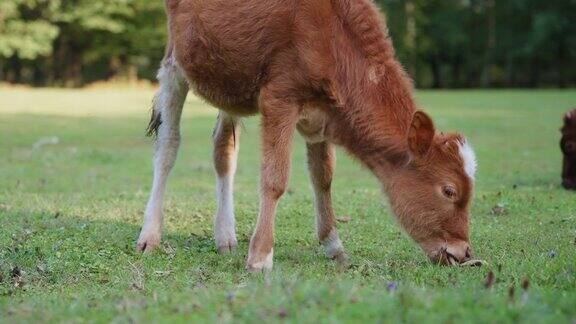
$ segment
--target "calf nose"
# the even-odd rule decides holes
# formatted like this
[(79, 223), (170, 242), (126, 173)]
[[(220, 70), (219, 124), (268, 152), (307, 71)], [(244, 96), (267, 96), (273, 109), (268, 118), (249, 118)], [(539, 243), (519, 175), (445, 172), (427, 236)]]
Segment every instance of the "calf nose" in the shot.
[(472, 252), (470, 247), (468, 243), (464, 241), (459, 241), (448, 245), (445, 251), (459, 263), (467, 262), (467, 261), (471, 260), (472, 256)]

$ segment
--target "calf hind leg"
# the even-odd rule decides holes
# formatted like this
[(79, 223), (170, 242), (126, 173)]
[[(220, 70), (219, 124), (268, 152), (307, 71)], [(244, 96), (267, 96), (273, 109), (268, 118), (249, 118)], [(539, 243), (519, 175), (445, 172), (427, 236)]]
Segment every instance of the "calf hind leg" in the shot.
[(239, 134), (238, 119), (221, 112), (218, 117), (217, 123), (214, 132), (214, 165), (217, 176), (217, 199), (218, 205), (216, 214), (214, 220), (214, 235), (217, 247), (220, 253), (232, 252), (237, 248), (237, 242), (235, 228), (235, 223), (233, 197), (233, 184), (236, 168), (239, 145)]
[(137, 244), (137, 251), (150, 251), (159, 245), (161, 239), (163, 214), (163, 202), (167, 179), (176, 159), (180, 140), (179, 124), (183, 105), (189, 88), (173, 58), (169, 57), (163, 61), (162, 66), (158, 74), (158, 79), (160, 83), (160, 87), (155, 97), (152, 118), (149, 128), (149, 134), (157, 134), (154, 157), (154, 174), (151, 194), (145, 211), (144, 222)]

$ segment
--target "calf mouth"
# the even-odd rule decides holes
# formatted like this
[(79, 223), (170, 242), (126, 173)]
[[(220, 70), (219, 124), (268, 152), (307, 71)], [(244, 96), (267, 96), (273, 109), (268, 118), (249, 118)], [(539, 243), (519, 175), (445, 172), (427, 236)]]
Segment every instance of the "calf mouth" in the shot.
[(456, 257), (449, 252), (448, 252), (446, 247), (443, 247), (436, 255), (433, 259), (433, 262), (437, 263), (439, 265), (452, 266), (460, 264), (460, 263)]
[(448, 266), (466, 266), (479, 267), (487, 263), (483, 260), (473, 259), (468, 257), (464, 260), (460, 261), (454, 255), (447, 251), (447, 247), (443, 247), (441, 250), (436, 253), (437, 254), (430, 259), (434, 262), (439, 265)]

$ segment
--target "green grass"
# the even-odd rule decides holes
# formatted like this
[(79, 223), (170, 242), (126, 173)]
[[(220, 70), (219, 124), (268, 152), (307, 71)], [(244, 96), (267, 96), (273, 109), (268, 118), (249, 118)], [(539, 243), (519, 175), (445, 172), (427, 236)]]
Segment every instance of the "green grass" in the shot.
[[(268, 276), (250, 275), (244, 269), (248, 241), (255, 223), (258, 206), (259, 133), (257, 117), (245, 121), (236, 186), (236, 211), (240, 250), (233, 256), (217, 254), (212, 237), (212, 216), (215, 210), (214, 179), (211, 162), (211, 134), (216, 112), (194, 97), (188, 99), (183, 120), (183, 143), (167, 194), (164, 244), (158, 253), (140, 256), (134, 249), (151, 180), (151, 142), (143, 137), (152, 91), (64, 90), (0, 90), (0, 322), (64, 321), (69, 322), (145, 322), (202, 320), (216, 322), (346, 322), (366, 320), (373, 322), (576, 322), (576, 194), (560, 189), (559, 129), (562, 113), (576, 103), (576, 91), (487, 91), (419, 92), (419, 101), (434, 117), (439, 129), (463, 131), (476, 148), (479, 164), (471, 234), (476, 256), (486, 260), (490, 266), (479, 268), (453, 268), (432, 266), (417, 246), (401, 231), (390, 214), (374, 177), (340, 151), (333, 190), (336, 214), (352, 216), (351, 222), (339, 224), (340, 235), (351, 258), (352, 268), (343, 272), (327, 259), (315, 239), (311, 191), (304, 162), (303, 140), (297, 138), (289, 193), (283, 197), (278, 213), (274, 271)], [(39, 139), (56, 136), (59, 143), (32, 149)], [(483, 286), (490, 269), (497, 279), (490, 289)], [(506, 213), (496, 216), (490, 212), (496, 204), (503, 204)], [(13, 279), (11, 273), (16, 266), (23, 271), (20, 278)], [(520, 287), (525, 277), (531, 283), (527, 292)], [(387, 289), (391, 283), (397, 284), (398, 289)]]

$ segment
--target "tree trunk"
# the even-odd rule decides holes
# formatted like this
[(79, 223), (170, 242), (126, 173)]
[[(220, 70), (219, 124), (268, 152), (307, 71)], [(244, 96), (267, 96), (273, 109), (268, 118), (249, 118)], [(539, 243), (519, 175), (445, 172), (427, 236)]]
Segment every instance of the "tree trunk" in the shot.
[(406, 28), (405, 45), (407, 52), (408, 60), (407, 69), (410, 76), (414, 79), (416, 79), (416, 43), (417, 31), (415, 13), (416, 10), (414, 2), (411, 0), (407, 0), (405, 5), (406, 19)]
[(462, 60), (460, 58), (456, 58), (453, 62), (452, 67), (452, 83), (451, 83), (453, 88), (457, 88), (462, 87), (461, 82)]
[(430, 65), (432, 73), (433, 79), (432, 89), (433, 88), (438, 89), (442, 88), (442, 81), (441, 70), (440, 61), (437, 56), (434, 56), (430, 61)]
[(57, 85), (60, 86), (64, 85), (64, 71), (66, 67), (67, 55), (68, 49), (69, 47), (66, 38), (65, 33), (61, 33), (58, 39), (55, 43), (55, 49), (51, 67), (52, 73), (53, 85)]
[(6, 77), (6, 79), (8, 83), (19, 83), (21, 82), (21, 78), (22, 66), (20, 59), (15, 55), (14, 55), (9, 59), (7, 72)]
[(561, 39), (558, 45), (558, 48), (556, 61), (557, 69), (557, 86), (560, 88), (567, 88), (567, 80), (566, 76), (567, 76), (566, 72), (568, 64), (566, 58), (568, 56), (567, 53), (564, 39)]
[(32, 84), (37, 87), (40, 86), (42, 86), (44, 78), (44, 76), (43, 72), (38, 64), (34, 64), (33, 68), (32, 77)]
[(487, 29), (487, 36), (484, 69), (482, 74), (482, 78), (481, 83), (483, 87), (488, 87), (492, 84), (491, 75), (492, 63), (494, 52), (493, 54), (496, 44), (496, 29), (495, 4), (495, 0), (486, 0)]
[(506, 77), (505, 78), (505, 86), (508, 87), (512, 87), (516, 86), (516, 77), (514, 61), (512, 58), (508, 57), (505, 64)]
[(538, 87), (540, 76), (540, 63), (538, 59), (534, 57), (531, 61), (530, 68), (530, 74), (529, 87), (534, 88)]
[(82, 54), (78, 51), (72, 50), (69, 54), (69, 59), (65, 69), (64, 79), (64, 83), (66, 87), (80, 87), (82, 84)]
[(120, 77), (122, 66), (123, 65), (121, 59), (117, 55), (113, 55), (115, 56), (110, 57), (108, 65), (109, 66), (109, 70), (108, 79), (114, 81), (118, 79)]
[(136, 65), (132, 64), (128, 64), (126, 68), (127, 72), (127, 80), (129, 84), (136, 84), (138, 80), (138, 68)]

